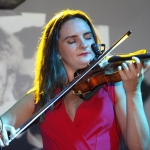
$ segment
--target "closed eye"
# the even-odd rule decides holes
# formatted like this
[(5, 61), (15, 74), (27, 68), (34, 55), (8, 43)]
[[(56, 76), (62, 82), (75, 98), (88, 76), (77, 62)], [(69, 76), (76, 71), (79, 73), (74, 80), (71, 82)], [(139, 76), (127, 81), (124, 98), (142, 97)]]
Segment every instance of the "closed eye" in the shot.
[(72, 41), (68, 41), (68, 44), (72, 44), (75, 43), (75, 40), (70, 40)]
[(90, 37), (92, 36), (88, 37), (85, 37), (85, 39), (89, 40), (94, 38)]
[(93, 36), (91, 32), (88, 32), (84, 34), (84, 38), (88, 40), (94, 39), (93, 38)]

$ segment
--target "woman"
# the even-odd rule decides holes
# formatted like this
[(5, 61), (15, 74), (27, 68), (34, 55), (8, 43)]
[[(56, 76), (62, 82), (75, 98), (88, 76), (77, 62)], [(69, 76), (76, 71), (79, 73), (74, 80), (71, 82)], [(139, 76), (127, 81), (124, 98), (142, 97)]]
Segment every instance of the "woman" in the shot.
[[(43, 141), (44, 150), (55, 149), (71, 150), (82, 149), (86, 150), (105, 149), (116, 150), (119, 146), (119, 136), (121, 132), (127, 145), (130, 150), (146, 149), (148, 148), (149, 136), (149, 129), (146, 117), (144, 112), (140, 88), (143, 77), (143, 71), (142, 64), (138, 58), (134, 57), (137, 67), (130, 62), (125, 62), (120, 66), (118, 68), (122, 81), (111, 85), (105, 84), (99, 90), (93, 97), (86, 101), (75, 95), (70, 91), (53, 106), (40, 117), (39, 121), (39, 125)], [(77, 10), (71, 10), (67, 9), (60, 12), (53, 17), (45, 27), (42, 37), (40, 41), (36, 56), (36, 65), (34, 85), (33, 89), (24, 96), (9, 110), (1, 116), (3, 123), (3, 129), (1, 136), (0, 145), (3, 146), (8, 145), (8, 138), (6, 132), (7, 130), (11, 132), (11, 137), (15, 136), (15, 130), (19, 127), (44, 105), (53, 98), (74, 79), (74, 73), (79, 69), (83, 69), (92, 61), (95, 56), (91, 48), (91, 43), (100, 43), (97, 33), (89, 17), (84, 12)]]

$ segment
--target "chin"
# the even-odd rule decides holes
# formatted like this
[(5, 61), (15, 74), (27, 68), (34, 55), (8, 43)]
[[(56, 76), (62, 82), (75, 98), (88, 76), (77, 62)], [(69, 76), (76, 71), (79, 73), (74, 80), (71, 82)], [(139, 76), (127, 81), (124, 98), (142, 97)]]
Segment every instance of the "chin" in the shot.
[(83, 65), (83, 62), (80, 66), (79, 64), (79, 69), (82, 69), (87, 67), (89, 63), (88, 61), (88, 63), (84, 63)]

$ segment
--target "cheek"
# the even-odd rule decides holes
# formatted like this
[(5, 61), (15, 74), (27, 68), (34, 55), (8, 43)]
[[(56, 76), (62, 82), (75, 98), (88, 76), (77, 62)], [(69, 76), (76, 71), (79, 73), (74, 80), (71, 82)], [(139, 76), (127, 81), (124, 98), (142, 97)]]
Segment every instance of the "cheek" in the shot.
[(66, 51), (64, 50), (61, 54), (61, 60), (64, 60), (65, 62), (71, 59), (73, 59), (74, 55), (75, 54), (71, 51)]
[(72, 51), (72, 49), (61, 49), (61, 60), (63, 63), (64, 64), (69, 64), (67, 65), (73, 64), (71, 63), (76, 61), (76, 58), (75, 51)]
[(59, 49), (59, 53), (62, 59), (63, 57), (65, 59), (67, 57), (73, 57), (76, 49), (77, 48), (73, 45), (62, 45), (64, 46), (60, 46)]

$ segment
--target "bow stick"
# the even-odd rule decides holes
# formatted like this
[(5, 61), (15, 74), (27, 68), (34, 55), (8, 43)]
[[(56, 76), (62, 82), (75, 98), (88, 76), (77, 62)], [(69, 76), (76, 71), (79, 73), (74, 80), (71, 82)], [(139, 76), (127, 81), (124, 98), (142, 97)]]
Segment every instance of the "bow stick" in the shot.
[[(77, 83), (88, 73), (99, 63), (103, 60), (106, 55), (107, 55), (120, 44), (130, 36), (131, 32), (132, 31), (129, 31), (124, 35), (117, 41), (106, 51), (102, 53), (96, 61), (85, 70), (77, 77), (65, 88), (56, 96), (51, 100), (44, 106), (38, 111), (27, 121), (19, 128), (16, 131), (15, 137), (14, 138), (30, 126), (39, 116), (47, 110), (57, 101), (65, 95), (63, 94), (65, 94)], [(12, 140), (8, 141), (11, 142), (11, 141)]]

